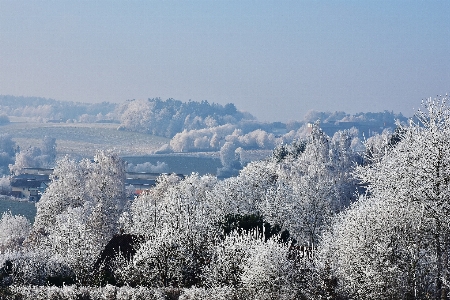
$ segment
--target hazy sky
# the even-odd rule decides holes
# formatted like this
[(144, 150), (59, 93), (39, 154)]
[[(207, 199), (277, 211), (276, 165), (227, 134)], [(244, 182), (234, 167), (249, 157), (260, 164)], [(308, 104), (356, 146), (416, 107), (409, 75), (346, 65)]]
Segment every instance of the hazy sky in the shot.
[(220, 1), (216, 0), (202, 1), (90, 1), (0, 0), (0, 95), (33, 96), (84, 102), (120, 102), (130, 99), (151, 98), (155, 97), (214, 102), (224, 104), (232, 102), (241, 110), (249, 111), (262, 121), (284, 121), (301, 119), (309, 109), (325, 111), (343, 110), (347, 112), (394, 110), (409, 116), (419, 107), (421, 99), (450, 92), (450, 1)]

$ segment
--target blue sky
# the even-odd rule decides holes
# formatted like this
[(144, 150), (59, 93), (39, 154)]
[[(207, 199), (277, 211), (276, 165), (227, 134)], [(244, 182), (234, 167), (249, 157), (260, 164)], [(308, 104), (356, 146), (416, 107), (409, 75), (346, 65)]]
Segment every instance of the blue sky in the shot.
[(419, 107), (422, 99), (450, 92), (450, 1), (183, 1), (68, 1), (60, 0), (10, 1), (0, 0), (0, 94), (35, 96), (64, 100), (87, 102), (120, 102), (131, 99), (160, 97), (221, 103), (235, 103), (239, 109), (251, 112), (261, 121), (301, 120), (308, 110), (330, 111), (343, 110), (349, 113), (390, 110), (410, 115)]

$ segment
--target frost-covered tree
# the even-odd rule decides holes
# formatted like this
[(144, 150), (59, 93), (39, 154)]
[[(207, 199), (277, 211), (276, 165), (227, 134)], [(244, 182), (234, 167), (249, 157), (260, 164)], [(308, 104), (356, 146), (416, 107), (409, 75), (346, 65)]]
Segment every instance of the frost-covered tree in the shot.
[(41, 149), (42, 155), (46, 156), (46, 161), (43, 163), (46, 165), (51, 165), (56, 159), (57, 152), (56, 149), (56, 138), (47, 136), (43, 138), (43, 145)]
[(248, 258), (242, 264), (242, 268), (241, 279), (243, 288), (250, 294), (253, 299), (298, 299), (301, 294), (297, 285), (299, 279), (297, 275), (298, 270), (294, 260), (289, 258), (290, 250), (290, 243), (281, 243), (278, 236), (275, 236), (266, 241), (259, 239), (253, 240), (248, 249)]
[(235, 144), (231, 142), (227, 142), (220, 148), (220, 156), (221, 162), (223, 167), (218, 169), (218, 176), (222, 176), (227, 177), (237, 174), (241, 166), (240, 161), (240, 157), (236, 152), (237, 148)]
[(229, 215), (261, 215), (265, 221), (289, 230), (290, 234), (300, 242), (307, 244), (316, 243), (319, 235), (332, 216), (355, 200), (357, 181), (353, 179), (351, 173), (355, 165), (361, 162), (361, 155), (352, 148), (352, 141), (357, 137), (350, 132), (342, 132), (332, 139), (315, 126), (308, 140), (304, 141), (296, 141), (289, 145), (283, 145), (276, 149), (272, 158), (267, 160), (250, 163), (242, 169), (237, 177), (227, 179), (218, 183), (212, 192), (214, 201), (222, 219)]
[(57, 257), (71, 268), (79, 280), (85, 280), (95, 261), (100, 252), (107, 243), (119, 230), (119, 218), (124, 208), (126, 200), (125, 183), (125, 164), (117, 155), (99, 152), (92, 161), (85, 159), (78, 163), (67, 158), (59, 161), (52, 176), (52, 181), (40, 200), (37, 204), (37, 213), (32, 233), (28, 241), (43, 251), (48, 251)]
[(19, 215), (12, 215), (11, 212), (4, 212), (0, 220), (0, 253), (4, 253), (6, 251), (13, 251), (17, 250), (21, 247), (23, 242), (27, 237), (31, 229), (31, 225), (28, 219), (23, 216)]
[[(122, 267), (118, 273), (122, 280), (130, 284), (138, 280), (138, 283), (150, 286), (173, 286), (178, 285), (189, 286), (200, 281), (202, 263), (206, 260), (209, 254), (208, 248), (219, 230), (214, 227), (214, 213), (207, 200), (207, 195), (217, 182), (217, 178), (210, 176), (200, 176), (193, 174), (182, 180), (174, 175), (164, 175), (159, 178), (157, 186), (148, 193), (141, 196), (134, 200), (129, 212), (122, 216), (125, 232), (143, 237), (144, 242), (131, 262)], [(131, 273), (139, 274), (143, 272), (148, 275), (131, 276), (119, 274), (130, 274)]]
[(39, 161), (34, 159), (41, 156), (41, 150), (37, 147), (32, 146), (25, 150), (22, 150), (18, 153), (16, 155), (14, 164), (9, 165), (10, 172), (16, 175), (20, 174), (23, 170), (24, 168), (39, 167), (37, 164)]
[(154, 166), (152, 163), (148, 162), (143, 163), (134, 165), (135, 164), (128, 163), (126, 167), (128, 173), (129, 172), (134, 172), (155, 173), (163, 173), (168, 171), (168, 167), (167, 163), (158, 161), (157, 162)]
[(175, 152), (181, 152), (202, 151), (206, 150), (211, 151), (215, 151), (219, 150), (221, 145), (225, 144), (225, 137), (233, 133), (236, 127), (235, 125), (229, 124), (224, 125), (205, 128), (206, 129), (192, 130), (184, 130), (174, 135), (170, 142), (171, 149)]
[(300, 294), (298, 287), (298, 270), (295, 265), (295, 260), (290, 258), (290, 243), (282, 243), (279, 236), (274, 236), (265, 241), (263, 232), (256, 230), (245, 232), (233, 231), (214, 246), (209, 263), (205, 265), (204, 269), (205, 283), (207, 287), (212, 288), (224, 287), (227, 286), (239, 291), (238, 294), (253, 299), (297, 299)]
[(128, 285), (134, 285), (154, 287), (164, 287), (175, 286), (183, 284), (183, 268), (185, 265), (183, 243), (179, 234), (167, 225), (157, 231), (151, 238), (143, 243), (138, 249), (130, 262), (116, 260), (116, 264), (117, 268), (115, 272), (118, 281)]
[(411, 203), (400, 206), (395, 200), (362, 197), (359, 201), (335, 220), (331, 234), (327, 234), (322, 238), (321, 253), (318, 258), (320, 269), (325, 270), (329, 265), (333, 272), (329, 275), (339, 279), (339, 293), (357, 298), (371, 299), (414, 298), (421, 298), (425, 295), (418, 290), (430, 284), (429, 278), (426, 274), (432, 270), (433, 260), (427, 253), (419, 250), (427, 245), (425, 230), (429, 224), (424, 219), (419, 207)]
[(238, 288), (242, 286), (242, 274), (244, 270), (244, 264), (250, 257), (249, 251), (252, 246), (252, 242), (255, 238), (250, 234), (243, 234), (233, 231), (214, 247), (210, 262), (204, 266), (204, 273), (206, 284), (209, 287), (229, 286), (234, 288)]
[[(265, 207), (275, 206), (285, 208), (277, 213), (279, 218), (284, 219), (284, 224), (291, 234), (304, 243), (315, 244), (320, 233), (333, 215), (346, 207), (355, 200), (357, 181), (353, 179), (351, 173), (354, 166), (361, 162), (361, 155), (352, 148), (352, 142), (357, 136), (346, 131), (338, 132), (332, 139), (323, 133), (318, 126), (314, 125), (310, 137), (305, 141), (297, 141), (289, 145), (283, 145), (275, 149), (271, 162), (274, 166), (276, 183), (267, 194)], [(270, 212), (262, 213), (268, 217)]]
[(42, 149), (34, 146), (29, 147), (28, 149), (22, 150), (16, 154), (15, 160), (14, 164), (8, 166), (11, 172), (11, 173), (18, 174), (22, 172), (24, 168), (50, 168), (54, 165), (56, 158), (56, 139), (51, 137), (45, 137), (43, 140), (43, 144)]
[(16, 148), (17, 148), (15, 143), (12, 139), (12, 137), (8, 134), (0, 134), (0, 173), (3, 174), (7, 174), (8, 172), (8, 166), (14, 162)]
[(145, 132), (161, 136), (172, 137), (178, 133), (185, 131), (195, 131), (227, 124), (235, 124), (244, 119), (253, 119), (251, 115), (239, 112), (233, 104), (228, 104), (224, 106), (204, 101), (199, 102), (191, 101), (184, 103), (180, 101), (172, 99), (168, 99), (164, 101), (158, 98), (144, 100), (132, 100), (122, 104), (117, 111), (121, 121), (121, 129)]
[(367, 187), (367, 199), (360, 200), (357, 204), (337, 219), (328, 243), (333, 245), (329, 253), (333, 264), (332, 268), (337, 275), (346, 291), (358, 298), (374, 299), (389, 298), (446, 298), (448, 293), (447, 283), (449, 278), (448, 267), (450, 220), (448, 216), (450, 193), (449, 177), (450, 173), (450, 112), (446, 98), (429, 100), (423, 103), (424, 111), (419, 111), (417, 115), (419, 123), (403, 127), (399, 141), (393, 146), (377, 162), (358, 168), (356, 174)]

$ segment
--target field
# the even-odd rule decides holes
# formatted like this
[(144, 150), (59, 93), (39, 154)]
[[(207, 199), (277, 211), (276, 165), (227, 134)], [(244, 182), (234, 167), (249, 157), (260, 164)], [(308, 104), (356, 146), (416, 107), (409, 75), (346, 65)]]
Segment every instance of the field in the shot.
[[(187, 174), (194, 172), (201, 174), (215, 174), (217, 169), (222, 166), (217, 152), (197, 153), (183, 153), (156, 155), (152, 154), (163, 145), (169, 143), (170, 139), (141, 133), (117, 130), (118, 124), (96, 123), (41, 123), (22, 118), (12, 118), (12, 123), (0, 127), (0, 134), (9, 133), (20, 148), (25, 149), (31, 146), (40, 147), (45, 136), (56, 138), (58, 158), (66, 155), (78, 159), (86, 157), (92, 158), (97, 150), (110, 150), (120, 155), (127, 161), (136, 165), (148, 162), (155, 164), (159, 161), (168, 164), (168, 172)], [(264, 150), (244, 151), (243, 158), (245, 162), (261, 159), (269, 155), (272, 151)]]
[(118, 124), (90, 123), (48, 123), (26, 122), (14, 122), (0, 127), (0, 133), (9, 133), (17, 144), (23, 149), (33, 146), (40, 146), (44, 137), (47, 136), (56, 138), (58, 156), (62, 156), (67, 154), (76, 157), (91, 157), (95, 154), (96, 150), (112, 150), (120, 155), (126, 155), (130, 156), (139, 155), (147, 155), (158, 149), (164, 144), (168, 143), (170, 139), (140, 133), (117, 130)]

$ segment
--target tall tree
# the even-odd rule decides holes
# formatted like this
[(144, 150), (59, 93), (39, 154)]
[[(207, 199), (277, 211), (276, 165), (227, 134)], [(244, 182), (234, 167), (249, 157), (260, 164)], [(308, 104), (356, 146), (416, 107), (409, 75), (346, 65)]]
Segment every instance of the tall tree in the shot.
[[(419, 122), (402, 128), (399, 141), (379, 159), (375, 162), (357, 169), (356, 175), (367, 186), (367, 198), (345, 213), (334, 226), (336, 271), (353, 293), (361, 293), (356, 297), (373, 298), (419, 298), (428, 297), (431, 290), (435, 299), (446, 299), (449, 290), (445, 284), (449, 280), (448, 267), (450, 207), (450, 111), (446, 98), (429, 100), (423, 103), (424, 111), (420, 110), (417, 114)], [(350, 258), (349, 253), (343, 245), (348, 245), (354, 258)]]
[(52, 182), (37, 204), (37, 213), (30, 240), (35, 246), (43, 251), (48, 251), (58, 258), (72, 269), (79, 280), (86, 280), (90, 270), (100, 252), (107, 243), (119, 230), (119, 218), (123, 210), (126, 200), (125, 183), (125, 166), (123, 161), (116, 155), (103, 152), (98, 152), (93, 161), (87, 160), (76, 162), (66, 158), (58, 162), (52, 177)]

